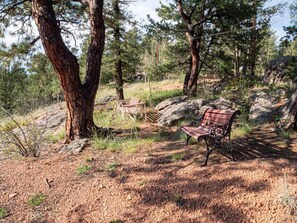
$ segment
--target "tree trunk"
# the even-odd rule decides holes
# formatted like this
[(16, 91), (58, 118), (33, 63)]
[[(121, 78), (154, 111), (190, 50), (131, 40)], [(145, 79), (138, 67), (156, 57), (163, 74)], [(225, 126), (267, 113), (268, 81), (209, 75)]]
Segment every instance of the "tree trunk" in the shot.
[(186, 74), (184, 80), (183, 90), (183, 94), (186, 95), (188, 94), (188, 90), (187, 89), (191, 73), (192, 65), (192, 59), (190, 56), (189, 60), (188, 65), (186, 72)]
[(296, 120), (297, 112), (297, 88), (296, 88), (283, 112), (281, 120), (278, 123), (278, 128), (283, 129), (294, 129), (296, 128), (296, 124), (297, 118)]
[(122, 64), (121, 59), (117, 59), (119, 60), (116, 60), (115, 64), (116, 70), (115, 78), (116, 84), (116, 91), (117, 97), (119, 100), (123, 100), (124, 98), (123, 84), (122, 73)]
[[(187, 86), (184, 90), (184, 94), (190, 95), (192, 96), (196, 95), (197, 91), (197, 86), (199, 71), (200, 55), (199, 55), (201, 44), (203, 33), (203, 26), (202, 22), (197, 23), (193, 24), (193, 22), (191, 18), (192, 14), (188, 15), (184, 12), (183, 6), (183, 2), (182, 0), (178, 0), (177, 3), (178, 12), (181, 17), (188, 27), (188, 29), (186, 33), (186, 36), (190, 45), (190, 51), (192, 60), (192, 64), (191, 68), (190, 77), (186, 76), (184, 82), (185, 84), (187, 81)], [(205, 20), (204, 19), (205, 8), (203, 7), (201, 10), (202, 18), (201, 16), (201, 21)], [(195, 27), (199, 27), (197, 32), (195, 32)]]
[[(192, 64), (191, 71), (189, 81), (187, 87), (187, 95), (191, 95), (192, 96), (196, 95), (197, 91), (198, 74), (199, 62), (199, 54), (196, 48), (192, 50), (192, 46), (191, 49)], [(194, 43), (193, 43), (190, 45), (194, 45)]]
[(60, 81), (63, 91), (67, 107), (66, 134), (66, 142), (77, 139), (78, 138), (90, 136), (95, 128), (93, 118), (94, 102), (99, 83), (101, 62), (104, 47), (105, 33), (104, 23), (102, 14), (103, 0), (86, 0), (89, 8), (89, 16), (91, 31), (91, 42), (87, 54), (87, 64), (86, 77), (83, 84), (80, 79), (79, 74), (79, 65), (77, 59), (66, 46), (62, 38), (60, 29), (53, 8), (51, 0), (32, 0), (32, 13), (37, 26), (44, 49), (51, 62)]
[(256, 0), (253, 0), (253, 4), (254, 16), (252, 18), (252, 22), (251, 39), (250, 52), (251, 54), (250, 59), (250, 63), (251, 71), (250, 75), (253, 76), (255, 75), (256, 56), (256, 52), (257, 38), (256, 28), (257, 18), (257, 11)]
[(113, 4), (113, 8), (115, 15), (115, 21), (114, 36), (117, 48), (116, 46), (116, 53), (115, 51), (116, 56), (115, 67), (115, 73), (116, 91), (117, 97), (119, 100), (123, 100), (124, 99), (123, 84), (122, 64), (121, 55), (121, 49), (120, 30), (120, 16), (119, 0), (114, 0)]

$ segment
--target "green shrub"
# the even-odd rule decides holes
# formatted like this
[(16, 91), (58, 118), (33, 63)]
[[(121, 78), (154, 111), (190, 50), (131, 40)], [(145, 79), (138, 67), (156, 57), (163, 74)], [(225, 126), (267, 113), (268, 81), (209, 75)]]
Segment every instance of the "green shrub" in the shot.
[[(41, 144), (45, 139), (45, 133), (48, 126), (45, 125), (41, 127), (36, 124), (38, 123), (34, 123), (29, 124), (29, 121), (26, 119), (19, 121), (8, 112), (0, 106), (0, 111), (7, 116), (9, 121), (4, 123), (0, 123), (0, 142), (1, 140), (0, 152), (4, 153), (8, 155), (14, 155), (16, 154), (27, 157), (29, 156), (38, 157), (40, 153), (40, 148)], [(18, 130), (19, 133), (16, 133), (15, 130)], [(25, 128), (24, 125), (28, 125)]]
[(43, 203), (46, 198), (46, 195), (42, 193), (38, 194), (35, 194), (30, 196), (27, 202), (28, 205), (35, 207), (39, 206)]

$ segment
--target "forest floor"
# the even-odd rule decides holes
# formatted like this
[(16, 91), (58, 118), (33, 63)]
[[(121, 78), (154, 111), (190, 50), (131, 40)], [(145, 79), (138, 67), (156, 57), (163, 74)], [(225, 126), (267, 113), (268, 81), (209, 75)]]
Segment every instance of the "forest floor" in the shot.
[[(77, 155), (62, 154), (58, 152), (59, 144), (50, 149), (51, 153), (39, 158), (31, 158), (0, 161), (0, 205), (8, 211), (8, 215), (0, 222), (11, 223), (43, 222), (54, 223), (74, 223), (145, 222), (149, 223), (162, 222), (176, 223), (185, 222), (226, 222), (230, 223), (251, 222), (297, 222), (297, 144), (294, 140), (285, 140), (280, 138), (271, 131), (269, 126), (262, 126), (256, 129), (247, 137), (233, 140), (237, 162), (231, 161), (229, 151), (218, 150), (211, 154), (208, 167), (201, 167), (204, 161), (205, 144), (192, 142), (189, 146), (185, 146), (185, 142), (175, 137), (176, 128), (161, 129), (157, 125), (144, 123), (140, 127), (140, 138), (149, 135), (163, 133), (163, 140), (140, 148), (134, 153), (112, 152), (105, 150), (96, 150), (90, 146), (85, 148), (83, 152)], [(39, 194), (42, 201), (38, 207), (38, 201), (33, 205), (28, 203), (28, 198), (34, 194)]]

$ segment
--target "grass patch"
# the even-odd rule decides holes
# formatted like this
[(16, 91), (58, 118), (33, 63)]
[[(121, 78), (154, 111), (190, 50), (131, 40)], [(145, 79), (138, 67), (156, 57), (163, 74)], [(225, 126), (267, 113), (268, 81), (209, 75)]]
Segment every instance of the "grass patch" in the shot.
[(145, 146), (151, 145), (155, 142), (154, 138), (140, 138), (136, 135), (131, 135), (133, 136), (118, 138), (108, 138), (94, 137), (93, 140), (93, 144), (94, 148), (101, 150), (107, 150), (113, 152), (117, 152), (132, 153), (136, 153), (140, 147)]
[(246, 136), (252, 132), (253, 125), (252, 127), (252, 125), (248, 123), (244, 123), (232, 130), (232, 138), (240, 138)]
[(8, 120), (7, 121), (3, 121), (3, 122), (0, 126), (0, 131), (5, 131), (3, 132), (10, 131), (11, 131), (17, 127), (16, 123), (12, 122), (14, 121)]
[(241, 114), (238, 116), (237, 121), (238, 124), (237, 127), (234, 128), (231, 133), (232, 138), (241, 138), (246, 136), (250, 134), (252, 131), (254, 125), (255, 124), (249, 121), (248, 120), (248, 109), (244, 107), (242, 107), (241, 110)]
[(5, 217), (6, 217), (7, 213), (8, 215), (8, 210), (7, 212), (6, 208), (2, 207), (0, 207), (0, 219), (3, 219)]
[(181, 153), (175, 153), (171, 155), (171, 159), (174, 161), (179, 161), (183, 159), (185, 155), (185, 153), (183, 152), (179, 152)]
[[(163, 92), (165, 92), (160, 90), (165, 86), (170, 85), (177, 85), (183, 81), (184, 80), (174, 79), (170, 79), (172, 80), (154, 81), (146, 82), (142, 82), (130, 84), (125, 84), (124, 87), (125, 98), (128, 99), (132, 97), (133, 96), (137, 97), (140, 99), (149, 103), (149, 99), (152, 95), (153, 98), (158, 98), (158, 93), (163, 94)], [(111, 85), (101, 85), (100, 87), (99, 85), (99, 90), (96, 98), (100, 98), (109, 95), (115, 95), (115, 91), (113, 86), (112, 88)], [(180, 95), (180, 92), (178, 95), (174, 94), (167, 96), (168, 97), (166, 98)], [(169, 93), (164, 93), (167, 94), (171, 94)]]
[(90, 166), (86, 165), (81, 165), (83, 166), (79, 166), (76, 171), (78, 175), (82, 175), (87, 173), (87, 171), (88, 173), (91, 168)]
[(27, 202), (27, 204), (33, 207), (36, 207), (41, 205), (44, 201), (46, 199), (46, 195), (42, 193), (38, 194), (35, 194), (30, 196)]
[(55, 143), (60, 141), (61, 140), (65, 138), (65, 135), (66, 133), (64, 128), (60, 130), (57, 133), (51, 134), (45, 136), (47, 142)]
[(161, 91), (157, 91), (151, 95), (152, 96), (148, 99), (147, 99), (146, 103), (152, 106), (153, 107), (155, 106), (162, 101), (163, 101), (169, 98), (180, 96), (184, 95), (183, 94), (182, 90), (178, 89), (172, 89), (174, 90)]
[(118, 164), (114, 162), (109, 164), (105, 167), (105, 170), (111, 172), (116, 170), (119, 166), (119, 164)]
[(97, 126), (108, 127), (113, 126), (120, 127), (123, 129), (133, 129), (138, 127), (139, 123), (140, 122), (132, 120), (130, 117), (126, 116), (123, 118), (120, 113), (115, 110), (111, 110), (113, 111), (105, 111), (101, 112), (97, 111), (94, 112), (94, 122)]
[(108, 222), (110, 223), (122, 223), (122, 221), (117, 219), (118, 220), (112, 220)]
[(84, 159), (85, 162), (90, 162), (94, 161), (94, 158), (89, 156), (85, 156)]

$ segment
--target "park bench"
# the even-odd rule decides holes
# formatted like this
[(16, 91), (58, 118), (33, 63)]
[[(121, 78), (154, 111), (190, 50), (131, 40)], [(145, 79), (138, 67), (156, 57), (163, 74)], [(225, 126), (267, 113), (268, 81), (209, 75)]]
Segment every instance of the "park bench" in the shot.
[(146, 107), (144, 102), (141, 102), (141, 100), (135, 97), (131, 97), (131, 99), (127, 100), (119, 100), (117, 104), (117, 109), (121, 114), (123, 118), (125, 114), (126, 115), (127, 115), (135, 121), (138, 115), (141, 119), (141, 117), (146, 116)]
[(181, 126), (181, 131), (187, 135), (186, 144), (187, 146), (191, 137), (195, 138), (198, 141), (204, 140), (206, 144), (207, 150), (205, 163), (202, 165), (206, 167), (210, 153), (215, 149), (222, 147), (223, 144), (226, 140), (227, 146), (231, 152), (233, 161), (235, 161), (231, 140), (231, 130), (232, 124), (235, 118), (240, 112), (237, 110), (228, 110), (214, 109), (210, 108), (205, 111), (203, 115), (192, 121), (188, 124), (182, 127)]

